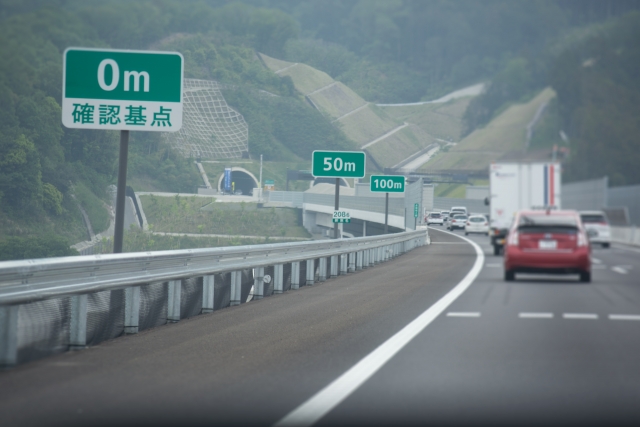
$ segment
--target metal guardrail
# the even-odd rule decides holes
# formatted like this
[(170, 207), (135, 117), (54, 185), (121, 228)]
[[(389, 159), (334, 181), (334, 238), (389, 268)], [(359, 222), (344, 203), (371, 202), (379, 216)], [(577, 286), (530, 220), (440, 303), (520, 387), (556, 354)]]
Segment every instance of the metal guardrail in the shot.
[[(319, 258), (319, 282), (327, 279), (327, 258), (331, 258), (331, 277), (356, 271), (392, 258), (426, 243), (426, 230), (420, 230), (382, 236), (309, 242), (299, 242), (205, 249), (180, 250), (56, 258), (0, 262), (0, 365), (14, 365), (17, 359), (18, 305), (56, 298), (71, 297), (70, 336), (70, 348), (84, 348), (86, 344), (87, 314), (87, 294), (125, 288), (124, 333), (137, 333), (140, 314), (140, 286), (154, 282), (169, 282), (167, 322), (180, 321), (180, 300), (182, 280), (202, 276), (202, 313), (211, 312), (214, 306), (214, 274), (224, 272), (231, 272), (230, 306), (240, 304), (241, 274), (243, 270), (254, 269), (254, 298), (259, 299), (263, 296), (264, 272), (265, 267), (274, 267), (274, 293), (283, 293), (283, 264), (291, 264), (291, 289), (297, 289), (302, 284), (312, 285), (315, 279), (315, 260)], [(307, 262), (306, 277), (300, 278), (300, 262)]]

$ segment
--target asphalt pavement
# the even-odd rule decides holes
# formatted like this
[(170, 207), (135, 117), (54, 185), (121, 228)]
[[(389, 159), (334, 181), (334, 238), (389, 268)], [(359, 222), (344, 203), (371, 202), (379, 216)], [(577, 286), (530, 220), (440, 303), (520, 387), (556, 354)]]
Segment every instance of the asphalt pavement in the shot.
[[(502, 258), (493, 256), (487, 236), (470, 237), (484, 254), (483, 258), (469, 242), (438, 229), (431, 232), (432, 243), (381, 265), (309, 287), (109, 341), (80, 352), (62, 354), (0, 373), (0, 425), (272, 425), (312, 402), (321, 415), (316, 425), (507, 425), (640, 424), (640, 280), (640, 250), (631, 248), (594, 249), (593, 283), (583, 285), (576, 277), (520, 276), (512, 283), (503, 282)], [(405, 331), (428, 313), (433, 315), (408, 337)], [(336, 383), (342, 387), (327, 399), (317, 399), (322, 390), (333, 391)], [(482, 266), (476, 278), (472, 267), (481, 260)], [(396, 344), (395, 350), (380, 355), (380, 350)], [(460, 288), (466, 279), (471, 285)], [(406, 344), (396, 345), (404, 337)]]

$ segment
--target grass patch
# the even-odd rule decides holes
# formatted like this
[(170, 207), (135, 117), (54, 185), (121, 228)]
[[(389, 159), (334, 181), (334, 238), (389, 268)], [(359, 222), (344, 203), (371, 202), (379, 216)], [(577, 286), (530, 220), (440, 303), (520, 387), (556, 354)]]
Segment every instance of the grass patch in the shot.
[(242, 235), (272, 237), (311, 237), (301, 225), (298, 209), (288, 208), (272, 208), (258, 209), (256, 203), (214, 203), (215, 199), (211, 198), (189, 197), (161, 197), (144, 195), (140, 197), (151, 230), (159, 232), (205, 234)]
[(337, 118), (354, 110), (364, 105), (367, 102), (349, 88), (340, 82), (336, 82), (336, 84), (310, 96), (314, 103), (326, 113), (333, 118)]
[(337, 122), (347, 137), (356, 142), (361, 146), (383, 135), (401, 124), (392, 119), (377, 107), (369, 103), (367, 107)]
[(463, 128), (462, 118), (471, 98), (463, 98), (450, 101), (443, 104), (426, 104), (414, 106), (394, 107), (380, 107), (388, 115), (399, 121), (415, 124), (434, 137), (451, 141), (460, 141)]
[(438, 184), (434, 191), (434, 196), (437, 197), (462, 198), (466, 198), (466, 184)]
[[(146, 233), (137, 228), (125, 232), (123, 243), (123, 252), (137, 252), (169, 250), (208, 248), (276, 243), (268, 237), (262, 238), (216, 237), (202, 236), (204, 237), (182, 236), (168, 236)], [(105, 240), (102, 249), (102, 253), (107, 254), (112, 253), (113, 249), (113, 240)], [(278, 240), (277, 243), (282, 243), (288, 240)]]
[(305, 95), (330, 84), (334, 81), (329, 75), (323, 72), (304, 64), (298, 63), (297, 65), (293, 66), (278, 74), (281, 77), (287, 76), (291, 77), (295, 87), (298, 91)]
[(435, 141), (431, 136), (415, 125), (410, 125), (379, 142), (367, 148), (368, 151), (382, 167), (392, 167), (413, 154), (427, 147)]
[(496, 161), (511, 152), (519, 151), (524, 152), (526, 144), (526, 126), (534, 116), (539, 106), (555, 97), (555, 92), (548, 87), (527, 103), (512, 105), (483, 128), (474, 131), (446, 153), (440, 153), (419, 169), (423, 171), (450, 170), (486, 170), (492, 161)]
[(79, 183), (74, 186), (74, 191), (76, 199), (86, 211), (92, 226), (94, 233), (98, 234), (105, 230), (109, 227), (110, 217), (108, 212), (104, 205), (104, 201), (99, 198), (94, 194), (82, 183)]

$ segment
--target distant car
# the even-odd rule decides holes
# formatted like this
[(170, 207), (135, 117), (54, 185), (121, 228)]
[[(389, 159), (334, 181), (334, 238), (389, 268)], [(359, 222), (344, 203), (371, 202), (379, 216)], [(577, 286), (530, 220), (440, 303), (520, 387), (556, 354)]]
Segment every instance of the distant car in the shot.
[(590, 242), (600, 244), (605, 248), (610, 247), (611, 237), (611, 230), (607, 216), (603, 211), (580, 211), (580, 216), (583, 224), (587, 232)]
[(451, 214), (449, 215), (453, 215), (455, 213), (463, 214), (464, 215), (468, 215), (468, 212), (466, 207), (460, 206), (455, 206), (450, 209)]
[(579, 214), (575, 211), (521, 211), (517, 212), (508, 234), (504, 252), (504, 281), (514, 281), (516, 273), (575, 274), (579, 274), (581, 282), (591, 282), (591, 272), (590, 244)]
[(465, 235), (472, 233), (476, 233), (488, 235), (489, 233), (489, 225), (488, 221), (486, 217), (482, 215), (470, 215), (465, 225)]
[(243, 195), (243, 192), (241, 190), (237, 190), (232, 194), (237, 195)]
[(453, 214), (453, 217), (448, 221), (448, 225), (447, 228), (452, 231), (458, 228), (460, 229), (464, 229), (468, 218), (467, 215), (459, 214)]
[(443, 222), (446, 223), (448, 221), (450, 212), (448, 211), (442, 211), (440, 212), (443, 219)]
[(437, 212), (432, 212), (428, 214), (426, 219), (427, 225), (431, 225), (433, 224), (442, 226), (444, 223), (441, 213)]

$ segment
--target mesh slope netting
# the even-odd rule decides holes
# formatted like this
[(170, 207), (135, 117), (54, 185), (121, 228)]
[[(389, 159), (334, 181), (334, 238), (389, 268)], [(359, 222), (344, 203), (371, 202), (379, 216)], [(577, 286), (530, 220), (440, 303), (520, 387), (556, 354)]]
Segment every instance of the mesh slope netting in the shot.
[(229, 159), (242, 157), (242, 153), (248, 151), (248, 126), (242, 115), (227, 104), (222, 94), (220, 85), (215, 81), (211, 81), (195, 79), (185, 79), (183, 93), (183, 120), (182, 128), (177, 132), (165, 134), (165, 138), (169, 143), (186, 157), (198, 157), (212, 159)]

